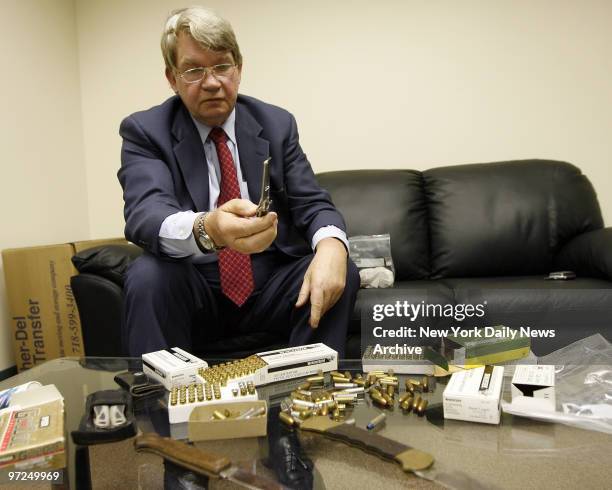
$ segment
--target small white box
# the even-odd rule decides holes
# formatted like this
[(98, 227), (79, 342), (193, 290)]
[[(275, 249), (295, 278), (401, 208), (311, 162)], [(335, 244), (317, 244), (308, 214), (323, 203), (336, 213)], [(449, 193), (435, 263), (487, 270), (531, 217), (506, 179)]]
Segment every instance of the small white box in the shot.
[(169, 349), (162, 350), (142, 355), (143, 363), (143, 372), (152, 378), (157, 380), (164, 385), (167, 390), (179, 385), (186, 385), (197, 381), (197, 373), (198, 369), (208, 367), (208, 363), (177, 347)]
[(264, 385), (270, 383), (316, 374), (320, 370), (326, 372), (338, 369), (338, 357), (337, 352), (324, 344), (318, 343), (264, 352), (256, 354), (266, 363), (266, 366), (256, 372), (254, 381), (256, 386)]
[(543, 409), (548, 409), (553, 411), (556, 409), (555, 386), (555, 369), (553, 365), (519, 365), (516, 368), (512, 381), (511, 389), (512, 401), (520, 397), (533, 400), (533, 404)]
[(443, 395), (444, 418), (451, 419), (493, 424), (499, 424), (500, 418), (500, 404), (504, 366), (487, 366), (488, 370), (485, 373), (485, 367), (481, 367), (453, 373)]

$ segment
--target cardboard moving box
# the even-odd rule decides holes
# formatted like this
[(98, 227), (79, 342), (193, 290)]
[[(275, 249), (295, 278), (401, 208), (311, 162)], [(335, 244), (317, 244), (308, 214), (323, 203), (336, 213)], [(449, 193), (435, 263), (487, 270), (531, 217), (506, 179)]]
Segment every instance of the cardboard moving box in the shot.
[(12, 326), (14, 352), (17, 369), (21, 371), (53, 358), (85, 355), (83, 344), (79, 314), (70, 284), (70, 277), (78, 274), (71, 261), (72, 256), (78, 251), (100, 245), (115, 243), (127, 243), (123, 238), (101, 240), (94, 240), (55, 245), (9, 249), (3, 250), (2, 255), (9, 309)]

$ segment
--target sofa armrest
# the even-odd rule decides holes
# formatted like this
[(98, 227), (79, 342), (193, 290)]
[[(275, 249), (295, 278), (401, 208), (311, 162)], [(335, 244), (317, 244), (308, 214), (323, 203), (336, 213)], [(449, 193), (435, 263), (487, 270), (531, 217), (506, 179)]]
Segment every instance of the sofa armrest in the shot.
[(108, 357), (119, 357), (125, 355), (122, 346), (121, 320), (122, 314), (122, 288), (110, 280), (99, 275), (84, 273), (71, 277), (71, 286), (78, 308), (81, 324), (85, 352), (85, 356)]
[(123, 287), (125, 273), (130, 263), (142, 254), (142, 249), (132, 244), (125, 245), (104, 245), (83, 250), (72, 257), (72, 261), (76, 269), (81, 273), (86, 273), (101, 276), (111, 281), (119, 286)]
[(578, 235), (567, 243), (559, 252), (555, 258), (554, 264), (556, 270), (572, 270), (579, 276), (584, 276), (601, 278), (612, 280), (612, 227), (607, 227)]

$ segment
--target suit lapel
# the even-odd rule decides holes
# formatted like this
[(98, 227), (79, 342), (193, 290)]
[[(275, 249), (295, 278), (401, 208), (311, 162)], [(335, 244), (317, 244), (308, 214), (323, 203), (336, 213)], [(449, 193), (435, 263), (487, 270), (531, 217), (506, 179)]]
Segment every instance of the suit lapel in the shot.
[(259, 124), (243, 105), (236, 103), (236, 136), (238, 147), (240, 163), (242, 172), (247, 182), (250, 198), (254, 203), (258, 203), (261, 195), (261, 182), (263, 170), (263, 162), (269, 155), (269, 141), (259, 137), (262, 128)]
[(208, 168), (201, 138), (192, 120), (184, 106), (181, 103), (181, 108), (178, 112), (173, 124), (172, 131), (177, 141), (173, 149), (174, 153), (179, 165), (183, 178), (196, 209), (196, 211), (207, 210), (209, 206), (209, 183)]

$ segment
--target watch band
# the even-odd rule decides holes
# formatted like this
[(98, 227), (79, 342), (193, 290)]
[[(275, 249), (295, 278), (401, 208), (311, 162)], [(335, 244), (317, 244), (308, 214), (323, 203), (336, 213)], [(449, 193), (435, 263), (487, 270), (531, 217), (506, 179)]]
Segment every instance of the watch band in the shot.
[(210, 211), (205, 212), (197, 218), (197, 223), (196, 227), (197, 229), (196, 244), (200, 250), (204, 253), (208, 253), (221, 250), (226, 247), (216, 245), (214, 241), (206, 231), (205, 226), (206, 218), (210, 212)]
[(412, 472), (426, 469), (434, 463), (434, 457), (427, 453), (410, 447), (396, 441), (354, 426), (334, 421), (325, 416), (314, 416), (303, 421), (300, 426), (301, 430), (311, 431), (356, 447), (384, 458), (398, 462), (404, 471)]

